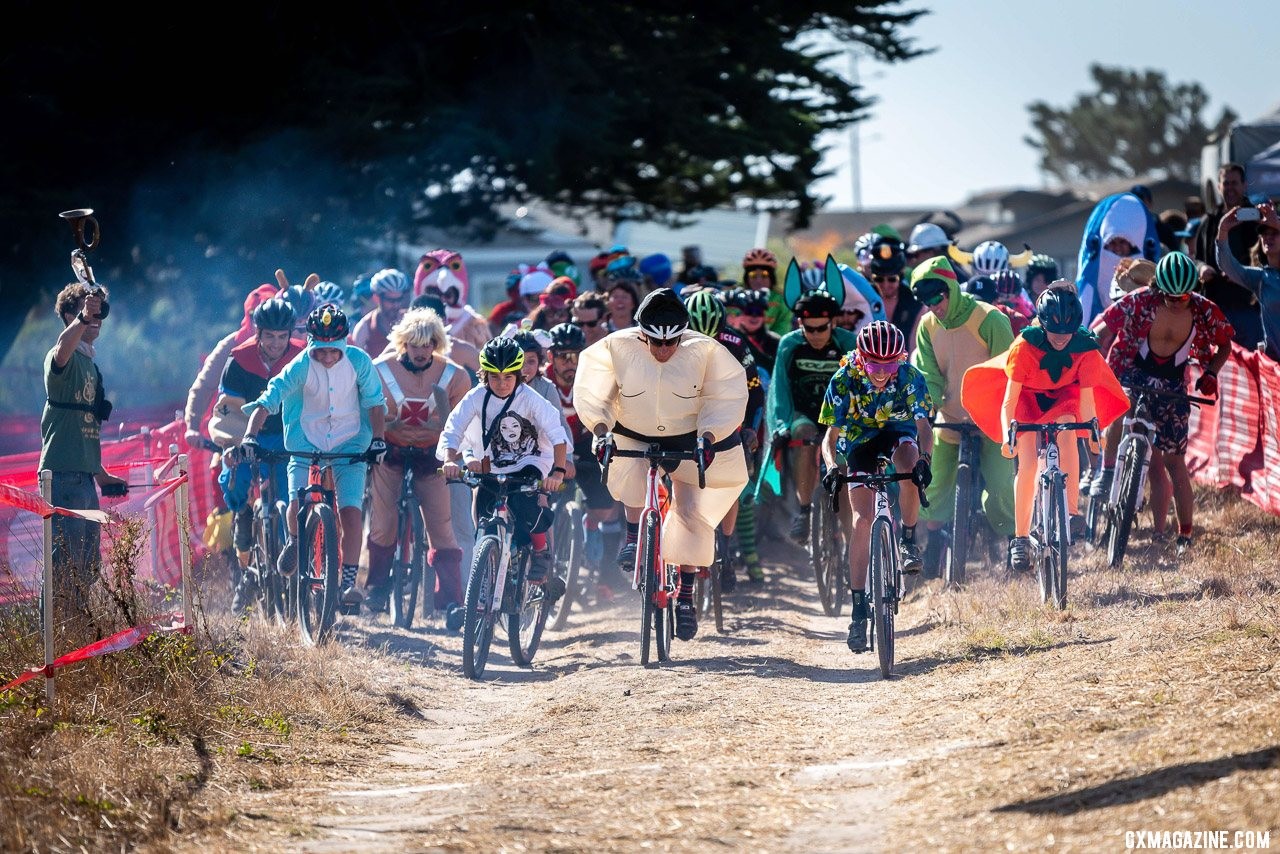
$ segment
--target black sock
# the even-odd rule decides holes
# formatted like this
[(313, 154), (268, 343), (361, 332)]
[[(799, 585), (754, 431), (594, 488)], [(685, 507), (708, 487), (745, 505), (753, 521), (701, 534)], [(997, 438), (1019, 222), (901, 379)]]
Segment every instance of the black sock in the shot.
[(634, 544), (638, 543), (639, 529), (639, 523), (626, 522), (626, 544)]
[(342, 568), (342, 586), (347, 586), (354, 585), (360, 568), (356, 565), (344, 564)]
[(678, 593), (678, 601), (692, 602), (694, 598), (694, 588), (698, 572), (680, 572), (680, 587)]
[(809, 515), (811, 511), (811, 505), (801, 505), (799, 508), (799, 513), (802, 515)]
[(915, 526), (902, 525), (901, 540), (904, 543), (915, 543)]
[(856, 590), (851, 592), (851, 601), (853, 606), (855, 607), (861, 603), (864, 603), (866, 594), (864, 590)]

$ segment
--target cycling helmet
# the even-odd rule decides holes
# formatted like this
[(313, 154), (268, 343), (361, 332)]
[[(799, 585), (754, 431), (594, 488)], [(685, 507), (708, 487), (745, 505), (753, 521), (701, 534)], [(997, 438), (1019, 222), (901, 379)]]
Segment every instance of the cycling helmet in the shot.
[(524, 362), (524, 351), (519, 343), (513, 338), (498, 337), (488, 341), (481, 350), (479, 354), (480, 367), (484, 371), (495, 373), (506, 373), (519, 372)]
[(649, 293), (639, 305), (635, 314), (635, 320), (639, 328), (646, 336), (656, 339), (669, 339), (677, 337), (687, 329), (689, 324), (689, 311), (670, 288), (662, 288)]
[(943, 228), (935, 223), (927, 222), (918, 224), (911, 231), (907, 251), (913, 253), (925, 250), (945, 248), (951, 242)]
[(796, 302), (792, 313), (798, 318), (833, 318), (840, 313), (841, 307), (831, 295), (825, 291), (812, 290), (804, 294)]
[(340, 342), (348, 336), (349, 330), (347, 318), (343, 311), (335, 304), (324, 304), (313, 310), (309, 316), (306, 325), (306, 330), (312, 341), (325, 343)]
[(1037, 317), (1041, 326), (1049, 333), (1062, 334), (1077, 332), (1083, 320), (1083, 309), (1074, 285), (1066, 280), (1059, 280), (1052, 283), (1040, 296), (1036, 304)]
[(639, 262), (638, 267), (639, 272), (650, 280), (655, 287), (663, 287), (670, 283), (673, 276), (673, 268), (670, 260), (665, 254), (657, 253), (643, 257)]
[(887, 362), (906, 357), (906, 342), (902, 331), (888, 321), (879, 320), (866, 325), (857, 333), (856, 350), (860, 359), (881, 362)]
[(543, 352), (543, 346), (537, 335), (532, 330), (526, 329), (520, 329), (510, 335), (511, 340), (515, 341), (524, 353), (535, 353), (541, 359)]
[(1042, 275), (1050, 282), (1057, 280), (1059, 276), (1059, 268), (1057, 262), (1050, 256), (1043, 254), (1034, 254), (1027, 268), (1026, 277), (1028, 282), (1038, 275)]
[(329, 303), (341, 305), (345, 299), (345, 292), (340, 286), (333, 282), (327, 281), (323, 281), (315, 285), (312, 291), (312, 295), (314, 302), (318, 305)]
[(877, 275), (900, 275), (905, 267), (905, 252), (902, 242), (894, 239), (877, 236), (868, 248), (869, 260), (868, 264), (870, 272)]
[(964, 293), (981, 302), (988, 303), (994, 302), (997, 294), (995, 280), (989, 276), (981, 275), (970, 278), (963, 286)]
[(825, 286), (824, 276), (825, 266), (822, 262), (801, 262), (800, 267), (800, 280), (803, 290), (823, 290)]
[(975, 248), (972, 257), (972, 264), (974, 272), (978, 275), (990, 276), (999, 271), (1009, 268), (1010, 261), (1008, 249), (1001, 243), (997, 241), (984, 241)]
[(718, 282), (718, 274), (713, 267), (704, 264), (695, 266), (687, 271), (686, 278), (692, 283), (714, 283)]
[(1001, 297), (1012, 297), (1018, 295), (1022, 288), (1022, 281), (1017, 272), (1011, 269), (1007, 269), (998, 272), (990, 277), (994, 283), (996, 296)]
[(873, 232), (867, 232), (856, 239), (853, 245), (853, 251), (860, 265), (865, 265), (870, 262), (871, 258), (870, 252), (872, 244), (880, 237)]
[(575, 324), (565, 322), (552, 327), (549, 333), (551, 338), (549, 349), (554, 352), (569, 351), (582, 351), (586, 346), (585, 334), (582, 329)]
[(293, 330), (295, 321), (295, 314), (292, 305), (285, 299), (277, 296), (262, 303), (253, 311), (252, 320), (255, 327), (260, 330)]
[(1183, 252), (1173, 251), (1161, 258), (1156, 266), (1155, 288), (1166, 295), (1177, 296), (1189, 293), (1198, 282), (1198, 270), (1194, 261)]
[(382, 296), (398, 297), (408, 292), (412, 283), (405, 273), (393, 268), (386, 268), (373, 275), (371, 282), (372, 291), (375, 295)]
[(757, 307), (763, 311), (767, 310), (769, 306), (769, 294), (761, 290), (749, 289), (740, 289), (743, 294), (740, 301), (741, 303), (739, 307), (745, 310), (750, 308)]
[(566, 251), (559, 249), (551, 251), (544, 260), (544, 263), (551, 267), (559, 263), (574, 264), (571, 257)]
[(761, 268), (776, 271), (778, 264), (777, 258), (772, 252), (767, 249), (761, 248), (753, 248), (746, 253), (741, 264), (744, 270), (755, 268)]
[(722, 329), (726, 316), (725, 305), (716, 291), (709, 289), (703, 289), (693, 294), (686, 300), (685, 304), (689, 317), (689, 326), (695, 331), (714, 337)]

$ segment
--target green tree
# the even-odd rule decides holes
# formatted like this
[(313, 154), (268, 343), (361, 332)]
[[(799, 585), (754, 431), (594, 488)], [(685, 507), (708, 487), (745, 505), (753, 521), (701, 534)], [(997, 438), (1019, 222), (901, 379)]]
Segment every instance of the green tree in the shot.
[(1204, 115), (1210, 97), (1198, 83), (1170, 83), (1163, 72), (1152, 70), (1140, 71), (1094, 64), (1089, 68), (1096, 90), (1080, 94), (1071, 105), (1060, 109), (1040, 100), (1029, 105), (1034, 134), (1023, 139), (1040, 153), (1040, 169), (1066, 183), (1120, 177), (1134, 177), (1151, 174), (1193, 181), (1197, 178), (1201, 149), (1211, 134), (1228, 129), (1237, 116), (1225, 106), (1216, 121), (1209, 125)]

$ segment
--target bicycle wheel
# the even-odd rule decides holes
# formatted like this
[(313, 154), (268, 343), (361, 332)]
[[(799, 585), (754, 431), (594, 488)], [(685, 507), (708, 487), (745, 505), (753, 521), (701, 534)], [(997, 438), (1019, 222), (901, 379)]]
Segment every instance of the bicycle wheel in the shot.
[(965, 583), (965, 576), (971, 533), (970, 526), (974, 492), (974, 487), (971, 468), (966, 462), (957, 465), (956, 488), (950, 545), (944, 572), (944, 578), (946, 586), (959, 587)]
[(642, 562), (640, 593), (642, 606), (641, 649), (640, 663), (645, 666), (649, 663), (654, 630), (661, 628), (662, 622), (659, 609), (654, 600), (658, 587), (657, 559), (658, 553), (659, 519), (656, 511), (647, 511), (641, 521), (639, 558)]
[(565, 594), (550, 606), (548, 618), (552, 629), (558, 631), (565, 627), (573, 603), (579, 595), (579, 575), (582, 552), (582, 511), (576, 502), (569, 502), (561, 507), (561, 511), (556, 514), (552, 536), (555, 552), (554, 571), (561, 573), (565, 583)]
[(280, 517), (269, 511), (264, 514), (260, 507), (255, 507), (255, 536), (262, 562), (259, 566), (259, 574), (264, 602), (263, 616), (272, 618), (282, 626), (291, 622), (295, 614), (294, 604), (291, 597), (292, 580), (283, 578), (278, 571), (278, 559), (283, 547), (280, 537)]
[(882, 677), (887, 678), (891, 675), (894, 662), (894, 610), (896, 557), (891, 524), (882, 516), (874, 521), (871, 533), (871, 546), (869, 575), (872, 597), (872, 630), (874, 634), (874, 645), (877, 650)]
[(389, 604), (392, 621), (395, 626), (406, 629), (411, 628), (414, 620), (422, 578), (422, 569), (425, 562), (423, 537), (420, 516), (416, 504), (410, 503), (407, 509), (409, 519), (402, 519), (400, 523), (403, 529), (397, 541), (397, 547), (390, 571), (390, 588)]
[(332, 508), (325, 504), (315, 504), (307, 511), (303, 535), (300, 539), (301, 551), (298, 567), (298, 607), (300, 632), (304, 644), (315, 646), (328, 639), (334, 626), (340, 590), (340, 568), (337, 524)]
[[(717, 633), (724, 634), (722, 591), (722, 573), (726, 567), (730, 567), (732, 559), (730, 538), (717, 529), (716, 534), (716, 550), (714, 564), (709, 568), (706, 585), (709, 611), (713, 616)], [(699, 616), (704, 613), (700, 607)]]
[(1137, 512), (1141, 486), (1139, 474), (1142, 467), (1144, 450), (1140, 448), (1139, 442), (1134, 441), (1128, 445), (1118, 467), (1116, 476), (1121, 478), (1117, 499), (1111, 513), (1111, 525), (1107, 542), (1108, 563), (1110, 567), (1117, 568), (1122, 564)]
[(1065, 474), (1059, 473), (1054, 475), (1051, 485), (1044, 543), (1039, 556), (1039, 578), (1043, 602), (1059, 609), (1064, 609), (1066, 605), (1066, 579), (1069, 545), (1068, 519), (1065, 503)]
[(518, 612), (508, 615), (507, 633), (513, 662), (522, 667), (531, 666), (548, 618), (548, 611), (544, 585), (533, 585), (528, 583), (527, 576), (530, 552), (522, 549), (513, 560), (514, 567), (509, 571), (516, 572), (518, 567), (519, 592), (515, 600), (519, 603)]
[[(674, 635), (674, 606), (676, 599), (676, 593), (671, 593), (667, 598), (666, 606), (654, 606), (654, 633), (656, 642), (657, 662), (666, 662), (670, 660), (670, 652)], [(666, 579), (672, 568), (664, 565), (657, 575), (662, 589), (666, 590)]]
[(471, 572), (466, 591), (463, 642), (463, 673), (469, 678), (479, 680), (482, 676), (487, 662), (497, 615), (492, 606), (494, 587), (496, 583), (501, 553), (501, 544), (495, 535), (485, 535), (476, 546)]
[(815, 490), (815, 499), (812, 504), (810, 524), (809, 549), (810, 563), (814, 574), (821, 606), (825, 615), (836, 616), (834, 591), (832, 587), (832, 563), (830, 559), (831, 545), (831, 518), (834, 514), (830, 510), (829, 498), (823, 490)]

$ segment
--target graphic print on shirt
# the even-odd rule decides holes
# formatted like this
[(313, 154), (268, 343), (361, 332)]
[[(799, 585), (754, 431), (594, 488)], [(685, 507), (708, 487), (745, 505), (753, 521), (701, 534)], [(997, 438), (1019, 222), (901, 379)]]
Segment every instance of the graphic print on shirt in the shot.
[(513, 412), (507, 412), (502, 416), (491, 445), (492, 461), (495, 466), (515, 466), (527, 457), (536, 456), (538, 452), (538, 433), (534, 424), (520, 415)]

